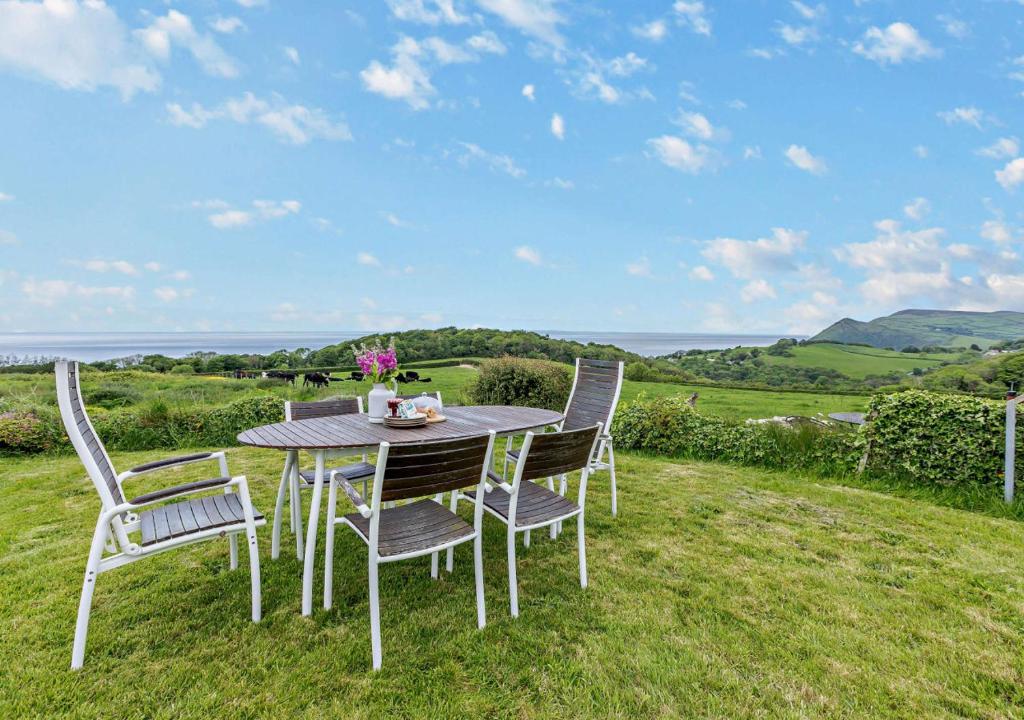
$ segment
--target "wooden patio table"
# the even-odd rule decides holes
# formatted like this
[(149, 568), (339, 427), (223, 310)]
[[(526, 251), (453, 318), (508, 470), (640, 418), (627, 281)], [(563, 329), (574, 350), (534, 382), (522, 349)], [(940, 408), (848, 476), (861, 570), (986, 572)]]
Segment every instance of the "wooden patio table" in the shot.
[(453, 440), (495, 431), (498, 436), (507, 436), (544, 428), (562, 421), (562, 413), (536, 408), (500, 406), (450, 406), (443, 409), (447, 421), (416, 428), (393, 428), (369, 422), (365, 414), (349, 414), (265, 425), (242, 432), (236, 437), (241, 444), (286, 451), (286, 472), (298, 466), (298, 451), (303, 450), (313, 453), (315, 461), (315, 478), (305, 540), (302, 597), (302, 615), (311, 615), (316, 537), (325, 476), (327, 454), (359, 454), (376, 449), (382, 441), (397, 445)]

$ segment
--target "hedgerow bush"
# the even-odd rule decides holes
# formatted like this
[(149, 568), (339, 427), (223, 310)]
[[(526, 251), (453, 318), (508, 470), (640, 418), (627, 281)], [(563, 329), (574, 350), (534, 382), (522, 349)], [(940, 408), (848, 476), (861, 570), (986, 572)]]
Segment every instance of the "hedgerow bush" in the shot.
[(572, 384), (572, 374), (567, 366), (550, 361), (505, 357), (496, 359), (485, 360), (480, 363), (478, 375), (466, 393), (473, 403), (484, 405), (505, 405), (539, 407), (555, 410), (564, 410)]
[[(869, 468), (883, 473), (908, 477), (920, 482), (947, 485), (970, 483), (981, 484), (1001, 482), (1005, 434), (1005, 406), (1003, 402), (962, 395), (932, 393), (923, 391), (906, 391), (894, 394), (874, 397), (870, 405), (871, 422), (866, 426), (865, 435), (870, 444)], [(1018, 455), (1018, 474), (1024, 467), (1024, 448)], [(1018, 428), (1024, 425), (1018, 418)]]
[(60, 444), (62, 431), (46, 418), (31, 412), (12, 411), (0, 415), (0, 452), (17, 453), (35, 453), (49, 450)]
[(856, 432), (812, 427), (792, 429), (770, 424), (738, 424), (721, 418), (702, 415), (681, 398), (647, 399), (641, 396), (638, 400), (619, 409), (612, 426), (616, 445), (622, 448), (703, 460), (713, 460), (783, 469), (807, 469), (829, 474), (843, 474), (855, 469), (861, 453), (862, 441)]

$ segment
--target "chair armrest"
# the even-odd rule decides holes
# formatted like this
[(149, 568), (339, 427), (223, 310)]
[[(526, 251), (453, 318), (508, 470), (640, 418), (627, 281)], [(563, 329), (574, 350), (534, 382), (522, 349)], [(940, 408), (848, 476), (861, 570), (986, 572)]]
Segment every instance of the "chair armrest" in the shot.
[(128, 501), (132, 505), (144, 505), (190, 493), (226, 485), (232, 482), (231, 476), (196, 481), (158, 490), (141, 495)]
[(207, 460), (219, 460), (224, 457), (223, 451), (215, 452), (200, 453), (170, 458), (165, 459), (143, 464), (122, 473), (117, 477), (121, 480), (167, 468), (174, 467)]
[(339, 482), (344, 490), (349, 499), (364, 518), (368, 518), (372, 516), (372, 511), (370, 507), (366, 505), (365, 501), (358, 492), (343, 475), (336, 471), (332, 471), (330, 478), (331, 483)]
[[(513, 488), (499, 475), (491, 470), (487, 470), (487, 478), (493, 482), (495, 486), (499, 487), (503, 490), (510, 494), (513, 492)], [(485, 489), (488, 493), (494, 488), (490, 483), (485, 485)]]

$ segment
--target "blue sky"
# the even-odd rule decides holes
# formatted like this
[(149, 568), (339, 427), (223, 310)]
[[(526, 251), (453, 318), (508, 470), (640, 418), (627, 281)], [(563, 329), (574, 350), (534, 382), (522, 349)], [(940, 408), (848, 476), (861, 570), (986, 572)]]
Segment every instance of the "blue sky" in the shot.
[(397, 329), (446, 325), (546, 329), (810, 333), (845, 315), (866, 319), (906, 307), (1024, 310), (1024, 156), (1024, 4), (1015, 0), (904, 2), (892, 0), (673, 0), (591, 3), (549, 0), (392, 0), (378, 3), (233, 0), (137, 3), (0, 1), (0, 331)]

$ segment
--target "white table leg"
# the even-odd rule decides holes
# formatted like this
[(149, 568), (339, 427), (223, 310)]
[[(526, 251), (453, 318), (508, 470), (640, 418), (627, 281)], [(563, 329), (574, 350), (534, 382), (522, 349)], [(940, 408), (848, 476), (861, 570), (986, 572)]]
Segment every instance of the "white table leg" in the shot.
[(302, 615), (309, 617), (312, 613), (312, 592), (314, 576), (315, 547), (318, 528), (318, 521), (325, 471), (325, 453), (322, 449), (315, 452), (315, 475), (308, 524), (306, 534), (302, 597)]

